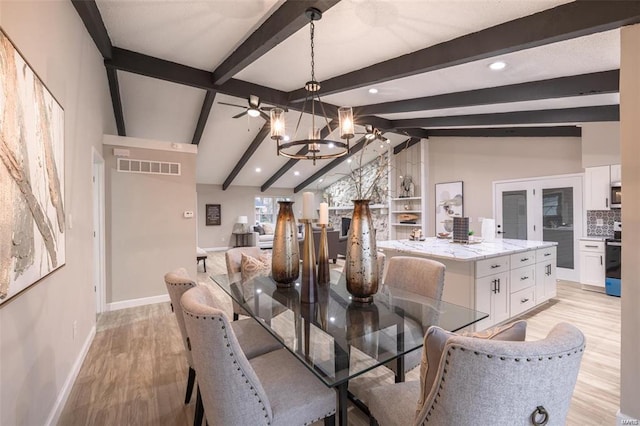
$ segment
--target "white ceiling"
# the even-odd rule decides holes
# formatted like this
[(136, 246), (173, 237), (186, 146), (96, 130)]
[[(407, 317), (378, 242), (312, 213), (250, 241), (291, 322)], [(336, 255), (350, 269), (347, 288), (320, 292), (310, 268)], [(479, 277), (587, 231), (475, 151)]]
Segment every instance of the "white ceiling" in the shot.
[[(508, 21), (539, 12), (569, 2), (564, 0), (343, 0), (327, 11), (316, 25), (316, 77), (321, 81)], [(285, 0), (160, 0), (96, 0), (113, 45), (211, 72), (280, 6)], [(322, 97), (323, 101), (336, 105), (356, 106), (492, 87), (614, 69), (619, 68), (619, 30), (613, 30), (377, 84), (378, 94), (368, 94), (369, 86)], [(191, 142), (205, 94), (202, 90), (118, 71), (127, 135), (183, 143)], [(265, 122), (263, 118), (230, 118), (243, 109), (218, 104), (224, 102), (246, 105), (246, 99), (217, 94), (198, 148), (197, 179), (199, 183), (223, 184)], [(284, 91), (299, 90), (310, 77), (309, 25), (300, 30), (235, 75), (234, 78)], [(618, 94), (588, 96), (486, 105), (381, 115), (385, 119), (420, 118), (619, 104)], [(289, 159), (276, 155), (275, 143), (268, 136), (233, 181), (233, 185), (261, 186)], [(331, 161), (323, 160), (314, 166), (310, 161), (300, 161), (275, 182), (274, 187), (294, 188)], [(326, 176), (321, 184), (314, 180), (310, 187), (323, 187), (349, 172), (351, 165), (345, 161)], [(287, 115), (287, 132), (292, 133), (299, 114), (291, 110)], [(505, 61), (508, 67), (499, 72), (488, 70), (488, 64), (498, 59)], [(393, 147), (408, 138), (401, 134), (387, 133)], [(310, 124), (310, 116), (304, 114), (300, 132), (304, 137)], [(373, 158), (375, 143), (366, 150), (365, 159)]]

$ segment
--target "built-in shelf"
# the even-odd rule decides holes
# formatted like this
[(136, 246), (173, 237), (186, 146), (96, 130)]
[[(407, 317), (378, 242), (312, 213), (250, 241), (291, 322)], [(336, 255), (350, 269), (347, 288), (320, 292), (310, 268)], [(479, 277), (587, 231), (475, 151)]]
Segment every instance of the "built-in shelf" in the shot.
[(420, 210), (402, 210), (400, 211), (393, 211), (390, 213), (395, 213), (399, 214), (406, 213), (422, 213), (422, 211)]
[(419, 200), (422, 198), (420, 197), (404, 197), (400, 198), (391, 198), (392, 201), (398, 201), (415, 200)]
[[(327, 208), (329, 209), (327, 210), (353, 210), (353, 206), (331, 206)], [(373, 204), (368, 206), (371, 209), (379, 209), (388, 208), (388, 205), (384, 204)]]
[(418, 223), (414, 224), (400, 223), (391, 223), (391, 225), (396, 226), (409, 226), (413, 227), (422, 226), (422, 224)]

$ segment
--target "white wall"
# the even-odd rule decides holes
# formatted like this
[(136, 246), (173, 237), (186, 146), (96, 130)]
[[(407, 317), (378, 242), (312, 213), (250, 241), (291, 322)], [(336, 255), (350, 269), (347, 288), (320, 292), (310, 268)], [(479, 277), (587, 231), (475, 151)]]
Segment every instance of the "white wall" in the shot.
[[(222, 185), (198, 184), (196, 189), (197, 193), (197, 220), (198, 246), (204, 248), (213, 248), (232, 247), (235, 241), (231, 240), (233, 227), (238, 216), (248, 216), (250, 226), (254, 223), (254, 208), (255, 197), (261, 196), (290, 196), (294, 202), (294, 214), (298, 217), (302, 202), (298, 202), (299, 194), (294, 195), (292, 189), (271, 188), (264, 192), (260, 192), (260, 187), (244, 186), (231, 186), (226, 190), (222, 190)], [(206, 226), (205, 215), (205, 204), (221, 204), (221, 226)]]
[[(1, 1), (0, 6), (0, 25), (63, 107), (65, 112), (65, 210), (67, 214), (66, 265), (0, 307), (0, 425), (41, 425), (46, 423), (65, 387), (65, 382), (78, 365), (74, 365), (95, 325), (95, 305), (92, 278), (92, 146), (100, 151), (103, 132), (114, 132), (115, 127), (103, 61), (70, 1), (33, 2), (29, 1)], [(78, 324), (75, 340), (72, 335), (74, 321)]]
[(595, 122), (593, 123), (584, 123), (582, 126), (582, 167), (590, 167), (614, 164), (620, 164), (620, 122)]
[[(434, 185), (442, 182), (463, 181), (464, 215), (470, 218), (470, 229), (479, 234), (481, 227), (478, 217), (493, 217), (493, 181), (582, 172), (581, 157), (581, 139), (569, 137), (489, 138), (434, 137), (429, 139), (429, 161), (428, 172), (429, 180), (427, 209), (431, 213), (435, 211)], [(426, 229), (429, 236), (434, 234), (433, 213)]]
[[(172, 143), (121, 137), (105, 136), (105, 142), (121, 145), (104, 145), (105, 172), (106, 233), (107, 303), (119, 302), (164, 295), (167, 293), (163, 278), (165, 273), (180, 267), (186, 268), (193, 277), (196, 273), (196, 219), (182, 216), (185, 211), (194, 211), (196, 200), (195, 182), (196, 150), (192, 152), (172, 148)], [(116, 157), (112, 154), (115, 147), (129, 150), (130, 159), (135, 159), (181, 163), (181, 176), (117, 172), (116, 167)], [(148, 148), (131, 147), (145, 141)], [(174, 144), (178, 148), (186, 144)]]

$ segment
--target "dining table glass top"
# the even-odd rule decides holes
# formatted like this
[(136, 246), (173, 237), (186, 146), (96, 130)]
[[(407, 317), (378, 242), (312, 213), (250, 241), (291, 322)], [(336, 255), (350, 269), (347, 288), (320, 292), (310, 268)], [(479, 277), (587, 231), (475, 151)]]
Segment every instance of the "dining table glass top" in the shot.
[(219, 286), (252, 317), (259, 322), (302, 362), (329, 386), (337, 386), (363, 373), (422, 347), (424, 334), (430, 326), (436, 325), (453, 333), (487, 317), (486, 313), (401, 290), (389, 285), (381, 286), (372, 303), (366, 304), (353, 301), (346, 288), (345, 278), (340, 271), (331, 270), (331, 283), (317, 286), (318, 302), (311, 304), (300, 302), (300, 280), (288, 288), (279, 288), (271, 277), (261, 276), (242, 281), (240, 275), (212, 275), (211, 279)]

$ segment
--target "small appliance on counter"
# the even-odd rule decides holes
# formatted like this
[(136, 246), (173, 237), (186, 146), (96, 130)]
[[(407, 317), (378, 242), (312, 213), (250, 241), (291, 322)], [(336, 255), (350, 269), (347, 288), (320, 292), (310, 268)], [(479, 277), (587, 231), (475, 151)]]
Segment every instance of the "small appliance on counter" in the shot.
[(606, 294), (621, 297), (621, 235), (622, 227), (621, 222), (616, 221), (614, 224), (614, 238), (605, 240), (605, 260), (606, 264), (605, 277), (605, 288)]

